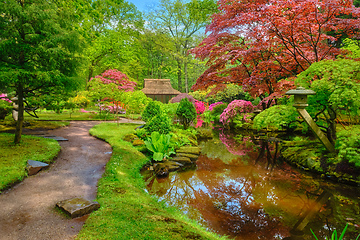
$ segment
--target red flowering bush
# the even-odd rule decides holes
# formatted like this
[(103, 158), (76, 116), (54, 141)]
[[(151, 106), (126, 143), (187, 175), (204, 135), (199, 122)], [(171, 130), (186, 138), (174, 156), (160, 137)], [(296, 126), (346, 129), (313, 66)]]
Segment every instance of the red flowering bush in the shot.
[[(128, 76), (125, 74), (121, 72), (116, 69), (109, 69), (100, 75), (93, 77), (96, 79), (100, 79), (104, 84), (108, 84), (113, 83), (117, 85), (119, 89), (119, 90), (123, 90), (126, 92), (130, 91), (134, 91), (134, 87), (135, 88), (137, 83), (129, 80)], [(92, 77), (91, 81), (93, 79)]]
[(239, 115), (240, 114), (244, 114), (244, 121), (248, 121), (248, 118), (246, 113), (249, 113), (253, 111), (254, 109), (254, 107), (250, 101), (240, 100), (234, 100), (228, 105), (220, 116), (220, 121), (223, 125), (227, 125), (230, 124), (231, 120), (235, 118), (235, 116)]

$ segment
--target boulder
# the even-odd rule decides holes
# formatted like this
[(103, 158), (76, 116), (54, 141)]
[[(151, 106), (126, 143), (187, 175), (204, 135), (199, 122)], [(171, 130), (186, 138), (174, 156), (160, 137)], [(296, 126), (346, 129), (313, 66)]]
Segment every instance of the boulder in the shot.
[(144, 141), (140, 139), (135, 139), (132, 143), (133, 146), (140, 146), (145, 145)]
[(198, 159), (199, 155), (187, 153), (180, 153), (182, 152), (178, 153), (177, 152), (176, 157), (186, 157), (190, 159), (192, 160), (190, 161), (196, 161)]
[(185, 153), (189, 154), (200, 155), (200, 148), (198, 147), (190, 147), (184, 146), (182, 147), (181, 147), (177, 150), (175, 151), (178, 153)]
[(189, 164), (193, 164), (192, 163), (191, 159), (187, 157), (183, 157), (175, 156), (175, 157), (170, 160), (176, 162), (186, 165)]
[(28, 160), (27, 163), (27, 167), (28, 175), (30, 176), (35, 174), (39, 172), (41, 169), (46, 168), (50, 165), (49, 164), (37, 161), (32, 160)]
[(74, 218), (83, 216), (92, 212), (100, 208), (100, 206), (98, 202), (92, 202), (83, 198), (76, 197), (78, 198), (74, 198), (62, 201), (56, 203), (56, 206), (63, 210), (70, 215), (71, 218)]

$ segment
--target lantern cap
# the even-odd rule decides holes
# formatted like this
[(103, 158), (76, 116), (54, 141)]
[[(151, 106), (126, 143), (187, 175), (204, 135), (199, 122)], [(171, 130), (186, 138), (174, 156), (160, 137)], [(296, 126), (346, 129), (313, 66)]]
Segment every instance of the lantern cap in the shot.
[(317, 94), (312, 90), (306, 89), (303, 87), (298, 87), (295, 89), (290, 90), (285, 93), (287, 95), (312, 95)]

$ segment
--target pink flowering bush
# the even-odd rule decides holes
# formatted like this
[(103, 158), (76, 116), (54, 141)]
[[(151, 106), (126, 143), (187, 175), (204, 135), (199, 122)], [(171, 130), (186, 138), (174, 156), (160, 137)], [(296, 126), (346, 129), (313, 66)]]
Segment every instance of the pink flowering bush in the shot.
[(215, 107), (219, 105), (224, 104), (223, 102), (218, 102), (211, 104), (209, 107), (209, 111), (212, 111), (214, 108)]
[(205, 104), (205, 103), (201, 101), (195, 100), (195, 105), (196, 111), (198, 115), (203, 114), (206, 109)]
[(113, 83), (117, 85), (119, 90), (122, 90), (126, 92), (133, 91), (134, 91), (135, 88), (137, 83), (129, 80), (128, 76), (125, 74), (121, 72), (116, 69), (109, 69), (100, 75), (96, 76), (90, 80), (90, 81), (95, 78), (96, 79), (100, 79), (104, 84), (108, 84)]
[(12, 109), (11, 100), (8, 99), (7, 94), (2, 94), (4, 93), (0, 94), (0, 120), (1, 120), (5, 119), (6, 115), (10, 113)]
[(12, 101), (8, 98), (7, 94), (3, 93), (1, 93), (0, 96), (0, 100), (7, 101), (5, 102), (11, 103)]
[(243, 114), (250, 113), (254, 110), (254, 107), (250, 101), (240, 100), (234, 100), (228, 105), (220, 116), (220, 120), (219, 121), (224, 125), (229, 125), (234, 118), (239, 115), (243, 115), (244, 119), (244, 121), (247, 121), (248, 119), (247, 115), (245, 115)]

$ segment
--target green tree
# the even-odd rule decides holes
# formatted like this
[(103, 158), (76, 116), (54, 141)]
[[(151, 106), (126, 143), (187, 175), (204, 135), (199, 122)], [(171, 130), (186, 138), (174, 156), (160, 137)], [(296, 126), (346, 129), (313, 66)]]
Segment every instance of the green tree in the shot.
[(82, 41), (77, 32), (72, 29), (72, 23), (76, 21), (74, 17), (68, 10), (68, 8), (59, 6), (54, 1), (36, 0), (30, 0), (26, 1), (20, 0), (10, 0), (0, 2), (0, 8), (2, 11), (0, 18), (0, 89), (8, 92), (15, 91), (18, 98), (19, 112), (14, 142), (20, 144), (24, 117), (24, 98), (31, 96), (42, 94), (63, 93), (76, 87), (74, 76), (78, 60), (76, 53), (79, 48), (79, 43)]
[(184, 129), (187, 129), (189, 126), (191, 122), (195, 120), (197, 115), (195, 106), (187, 99), (189, 98), (184, 98), (182, 99), (181, 99), (180, 103), (177, 109), (176, 114), (180, 120), (180, 122), (184, 127)]
[[(306, 88), (310, 88), (316, 92), (316, 94), (309, 96), (309, 105), (308, 110), (313, 116), (318, 125), (325, 130), (330, 141), (335, 142), (336, 136), (336, 120), (340, 114), (348, 116), (350, 122), (352, 121), (359, 121), (358, 117), (360, 113), (360, 91), (360, 62), (348, 59), (341, 59), (337, 60), (326, 60), (314, 63), (305, 71), (297, 76), (296, 83)], [(321, 120), (325, 118), (325, 122)]]
[(159, 43), (162, 47), (172, 55), (176, 61), (177, 65), (177, 72), (178, 90), (182, 92), (182, 74), (184, 74), (185, 90), (187, 92), (189, 91), (188, 80), (188, 65), (190, 58), (188, 50), (195, 46), (200, 40), (198, 36), (200, 33), (210, 21), (210, 17), (217, 9), (216, 1), (212, 0), (192, 0), (188, 2), (181, 0), (167, 1), (169, 0), (161, 0), (158, 8), (149, 15), (149, 21), (151, 22), (152, 28), (156, 29), (160, 31), (171, 39), (171, 45), (169, 42)]

